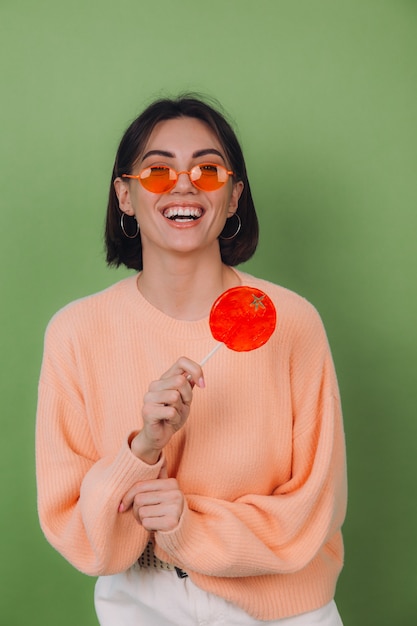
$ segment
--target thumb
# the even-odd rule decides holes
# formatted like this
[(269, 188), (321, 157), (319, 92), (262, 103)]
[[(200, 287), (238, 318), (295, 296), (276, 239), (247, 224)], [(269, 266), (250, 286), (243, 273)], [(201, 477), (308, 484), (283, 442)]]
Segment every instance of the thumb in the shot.
[(164, 479), (168, 478), (168, 474), (167, 470), (166, 461), (164, 461), (162, 466), (161, 467), (158, 477), (158, 479)]

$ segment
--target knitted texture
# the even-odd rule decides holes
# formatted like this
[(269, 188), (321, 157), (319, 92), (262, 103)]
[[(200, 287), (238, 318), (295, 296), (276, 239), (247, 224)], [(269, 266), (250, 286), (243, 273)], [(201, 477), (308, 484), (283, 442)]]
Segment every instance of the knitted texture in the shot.
[(73, 566), (90, 575), (106, 575), (126, 570), (140, 557), (151, 535), (136, 522), (131, 512), (118, 513), (119, 501), (136, 481), (157, 478), (165, 457), (169, 476), (176, 477), (187, 502), (178, 526), (170, 532), (155, 532), (155, 555), (185, 570), (196, 585), (236, 604), (258, 619), (270, 620), (314, 610), (332, 600), (343, 559), (341, 528), (346, 508), (346, 481), (344, 439), (337, 383), (329, 347), (320, 317), (312, 305), (291, 291), (237, 271), (241, 283), (267, 292), (277, 308), (277, 327), (271, 339), (258, 350), (238, 354), (223, 346), (204, 366), (206, 389), (195, 388), (190, 416), (184, 427), (172, 438), (157, 465), (149, 466), (131, 454), (128, 438), (141, 428), (141, 404), (150, 382), (160, 377), (181, 355), (199, 361), (215, 346), (207, 319), (194, 322), (174, 320), (153, 307), (137, 291), (135, 276), (123, 280), (105, 291), (68, 305), (52, 319), (47, 329), (39, 392), (37, 427), (38, 506), (42, 529), (50, 542)]

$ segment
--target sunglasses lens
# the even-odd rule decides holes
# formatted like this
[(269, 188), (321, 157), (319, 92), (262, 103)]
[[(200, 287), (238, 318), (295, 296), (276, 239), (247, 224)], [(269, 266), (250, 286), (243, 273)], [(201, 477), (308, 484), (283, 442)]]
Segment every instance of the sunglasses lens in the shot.
[[(213, 191), (222, 187), (227, 181), (230, 174), (226, 168), (220, 165), (207, 163), (203, 163), (192, 168), (190, 172), (179, 172), (179, 174), (189, 174), (191, 182), (198, 188), (205, 191)], [(176, 185), (178, 178), (178, 173), (170, 167), (157, 165), (146, 168), (140, 172), (139, 177), (140, 182), (145, 189), (151, 192), (159, 194), (169, 192)]]
[(229, 174), (226, 169), (222, 166), (214, 164), (201, 164), (194, 167), (191, 171), (191, 180), (197, 187), (205, 191), (211, 191), (219, 189), (227, 182)]
[(177, 178), (175, 171), (168, 167), (164, 166), (153, 166), (143, 170), (140, 174), (140, 182), (145, 189), (154, 193), (165, 193), (175, 186)]

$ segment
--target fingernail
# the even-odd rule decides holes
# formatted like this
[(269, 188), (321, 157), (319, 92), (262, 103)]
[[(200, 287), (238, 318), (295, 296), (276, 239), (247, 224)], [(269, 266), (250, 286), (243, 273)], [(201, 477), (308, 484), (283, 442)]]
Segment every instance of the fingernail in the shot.
[(118, 511), (119, 513), (124, 512), (125, 508), (122, 502), (121, 502), (119, 506)]
[(198, 386), (201, 388), (205, 388), (205, 382), (203, 377), (201, 377), (198, 382)]

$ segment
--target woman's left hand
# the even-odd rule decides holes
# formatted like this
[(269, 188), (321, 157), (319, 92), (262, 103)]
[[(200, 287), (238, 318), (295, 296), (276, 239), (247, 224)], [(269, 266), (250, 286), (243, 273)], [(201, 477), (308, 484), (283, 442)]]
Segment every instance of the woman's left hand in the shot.
[(133, 485), (123, 498), (119, 507), (119, 512), (124, 512), (128, 510), (132, 507), (133, 514), (136, 520), (148, 531), (169, 531), (174, 529), (178, 524), (184, 508), (184, 495), (180, 489), (176, 479), (168, 477), (164, 466), (161, 471), (160, 475), (157, 479), (138, 482)]

